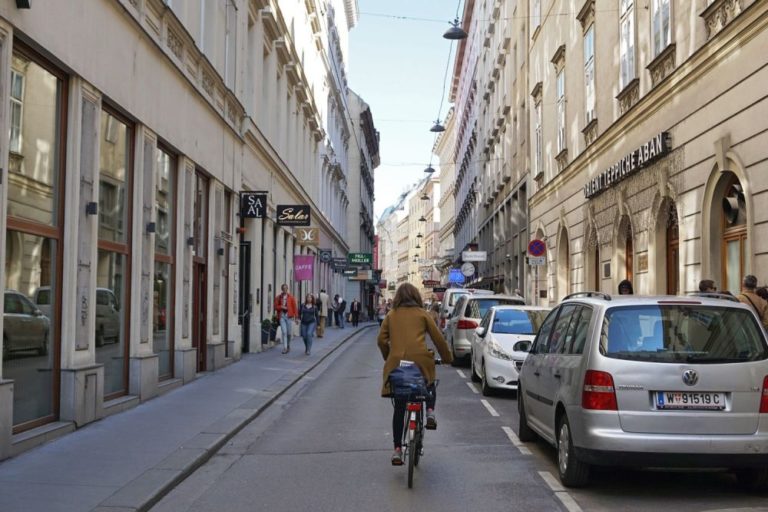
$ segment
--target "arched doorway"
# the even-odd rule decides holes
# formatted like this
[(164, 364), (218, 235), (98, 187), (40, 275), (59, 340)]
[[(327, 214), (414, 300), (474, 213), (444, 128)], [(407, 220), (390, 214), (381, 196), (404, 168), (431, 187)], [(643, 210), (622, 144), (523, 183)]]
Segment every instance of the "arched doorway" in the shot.
[(617, 250), (617, 276), (619, 280), (627, 279), (634, 284), (634, 254), (633, 231), (629, 215), (624, 214), (621, 218), (617, 232), (616, 246)]
[(570, 292), (570, 255), (568, 234), (567, 230), (564, 226), (560, 231), (557, 248), (557, 261), (556, 265), (557, 271), (557, 297), (558, 301), (563, 300)]
[(661, 201), (658, 211), (654, 233), (654, 252), (655, 260), (653, 266), (655, 277), (656, 293), (664, 293), (668, 295), (678, 295), (680, 291), (680, 273), (679, 266), (680, 262), (679, 239), (679, 223), (677, 209), (673, 200), (667, 197)]
[(585, 268), (585, 273), (586, 291), (600, 291), (601, 271), (600, 244), (596, 229), (593, 225), (589, 230), (585, 240), (586, 245), (584, 250), (586, 259)]

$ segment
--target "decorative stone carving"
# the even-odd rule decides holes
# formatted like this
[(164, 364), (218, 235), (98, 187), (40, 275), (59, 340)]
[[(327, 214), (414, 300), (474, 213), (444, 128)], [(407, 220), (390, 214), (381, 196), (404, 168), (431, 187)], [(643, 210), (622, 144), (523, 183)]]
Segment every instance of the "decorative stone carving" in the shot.
[(585, 139), (585, 144), (588, 146), (593, 143), (596, 139), (598, 134), (598, 127), (597, 118), (594, 118), (588, 123), (582, 131)]
[(639, 79), (635, 78), (615, 97), (619, 102), (619, 107), (620, 115), (622, 115), (628, 111), (639, 99)]
[(584, 31), (594, 22), (595, 12), (595, 0), (586, 0), (577, 15), (577, 19), (581, 24)]
[(183, 51), (183, 43), (180, 37), (172, 30), (168, 30), (167, 37), (167, 44), (172, 53), (181, 60)]
[(729, 23), (743, 11), (745, 6), (745, 0), (715, 0), (699, 15), (704, 19), (707, 33), (707, 39), (711, 38), (718, 33)]
[(557, 164), (558, 169), (558, 173), (563, 171), (567, 167), (568, 163), (568, 152), (567, 147), (561, 151), (555, 157)]
[(203, 72), (202, 77), (202, 85), (203, 89), (207, 92), (209, 96), (213, 96), (214, 84), (214, 80), (212, 76), (207, 72)]
[(676, 47), (675, 43), (670, 43), (647, 67), (651, 74), (652, 87), (655, 87), (674, 71), (675, 67), (675, 61)]

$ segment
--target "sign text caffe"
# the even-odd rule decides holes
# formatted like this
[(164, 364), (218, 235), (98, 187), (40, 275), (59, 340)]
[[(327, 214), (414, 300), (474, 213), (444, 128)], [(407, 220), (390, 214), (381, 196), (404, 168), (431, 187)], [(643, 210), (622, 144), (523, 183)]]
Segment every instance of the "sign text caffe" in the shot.
[(594, 178), (588, 181), (584, 188), (584, 196), (589, 199), (595, 196), (639, 170), (648, 166), (659, 158), (669, 153), (671, 146), (668, 132), (662, 132), (611, 166), (606, 170)]

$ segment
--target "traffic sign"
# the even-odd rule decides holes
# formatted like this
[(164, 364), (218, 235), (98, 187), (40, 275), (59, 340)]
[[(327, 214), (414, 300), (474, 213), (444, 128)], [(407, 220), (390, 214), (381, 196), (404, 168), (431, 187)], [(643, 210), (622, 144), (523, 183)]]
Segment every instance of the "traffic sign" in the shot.
[(546, 256), (539, 256), (535, 257), (533, 256), (529, 256), (528, 259), (528, 264), (532, 266), (541, 266), (546, 265)]
[(461, 271), (461, 269), (457, 268), (451, 268), (449, 271), (449, 277), (448, 279), (450, 283), (464, 284), (465, 278)]
[(475, 268), (474, 264), (470, 262), (465, 262), (461, 267), (461, 271), (464, 276), (469, 277), (473, 276), (475, 272)]
[(529, 242), (528, 247), (528, 252), (529, 256), (537, 257), (541, 257), (545, 256), (546, 252), (546, 245), (544, 241), (539, 239), (534, 239)]

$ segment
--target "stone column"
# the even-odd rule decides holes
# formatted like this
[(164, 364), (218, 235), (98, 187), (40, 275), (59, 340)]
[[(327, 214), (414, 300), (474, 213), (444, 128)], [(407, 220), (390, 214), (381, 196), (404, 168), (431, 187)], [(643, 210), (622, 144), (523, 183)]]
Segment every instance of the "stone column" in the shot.
[(73, 178), (66, 180), (65, 201), (70, 207), (65, 209), (64, 240), (76, 240), (77, 243), (62, 243), (63, 259), (61, 320), (60, 325), (61, 338), (60, 419), (81, 426), (101, 418), (103, 414), (103, 394), (104, 376), (103, 365), (95, 363), (95, 300), (98, 216), (85, 214), (87, 203), (99, 203), (98, 171), (100, 134), (101, 94), (81, 79), (74, 77), (70, 81), (67, 165)]
[(188, 245), (187, 241), (192, 235), (193, 209), (195, 178), (195, 169), (194, 162), (182, 156), (178, 161), (176, 193), (177, 205), (176, 228), (175, 289), (176, 295), (175, 308), (175, 317), (177, 321), (175, 326), (174, 365), (174, 377), (181, 378), (184, 384), (196, 378), (196, 349), (192, 347), (191, 328), (192, 286), (192, 247)]

